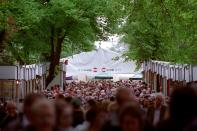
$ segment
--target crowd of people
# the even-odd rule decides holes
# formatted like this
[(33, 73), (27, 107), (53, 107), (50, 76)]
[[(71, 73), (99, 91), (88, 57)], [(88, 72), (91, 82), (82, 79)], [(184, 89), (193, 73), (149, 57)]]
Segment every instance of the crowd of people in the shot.
[(3, 131), (197, 131), (197, 93), (194, 88), (186, 87), (178, 88), (174, 90), (170, 97), (164, 97), (161, 93), (157, 93), (149, 87), (146, 83), (139, 81), (121, 81), (117, 82), (107, 81), (92, 81), (88, 82), (75, 82), (67, 83), (63, 90), (57, 85), (48, 90), (46, 90), (40, 93), (31, 93), (18, 103), (11, 101), (0, 101), (0, 130)]
[(82, 105), (86, 104), (88, 100), (93, 99), (97, 101), (101, 101), (105, 100), (114, 99), (116, 92), (119, 87), (126, 88), (130, 89), (131, 93), (132, 91), (136, 97), (136, 99), (144, 97), (145, 95), (148, 96), (152, 97), (152, 96), (155, 91), (153, 91), (149, 88), (146, 87), (148, 86), (144, 83), (140, 81), (123, 81), (113, 82), (109, 80), (108, 81), (104, 80), (103, 81), (99, 81), (79, 82), (75, 82), (67, 83), (64, 88), (64, 90), (61, 90), (59, 85), (52, 86), (50, 90), (46, 90), (42, 92), (46, 97), (50, 99), (60, 96), (60, 94), (64, 96), (65, 97), (72, 97), (79, 98), (82, 103)]

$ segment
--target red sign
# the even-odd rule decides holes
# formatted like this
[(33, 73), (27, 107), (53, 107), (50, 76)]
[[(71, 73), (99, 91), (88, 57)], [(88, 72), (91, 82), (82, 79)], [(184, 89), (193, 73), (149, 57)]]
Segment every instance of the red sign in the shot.
[(107, 69), (104, 67), (100, 70), (103, 72), (106, 72)]
[(92, 70), (93, 72), (97, 72), (98, 70), (95, 66)]

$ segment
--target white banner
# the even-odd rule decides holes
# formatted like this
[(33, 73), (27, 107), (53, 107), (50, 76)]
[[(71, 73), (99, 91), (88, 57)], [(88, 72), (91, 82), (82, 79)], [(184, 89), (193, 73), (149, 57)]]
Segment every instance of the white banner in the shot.
[[(103, 48), (98, 48), (100, 49), (90, 52), (84, 52), (73, 56), (68, 58), (67, 72), (67, 76), (73, 76), (81, 74), (85, 74), (88, 76), (100, 76), (98, 75), (112, 76), (115, 74), (131, 74), (135, 73), (136, 65), (134, 61), (126, 62), (125, 62), (124, 58), (121, 57), (121, 54), (112, 51), (101, 49)], [(61, 59), (61, 61), (65, 61), (67, 59)]]

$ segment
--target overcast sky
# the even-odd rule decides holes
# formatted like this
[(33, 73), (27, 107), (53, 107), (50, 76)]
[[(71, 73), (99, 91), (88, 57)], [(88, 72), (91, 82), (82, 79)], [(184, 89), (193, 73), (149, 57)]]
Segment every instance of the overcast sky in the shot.
[(102, 42), (99, 41), (95, 42), (96, 47), (99, 48), (100, 47), (104, 49), (109, 49), (116, 52), (123, 53), (125, 50), (126, 52), (127, 46), (126, 45), (120, 42), (121, 38), (120, 36), (114, 35), (115, 36), (111, 36), (108, 41), (100, 41)]
[(120, 38), (117, 36), (111, 36), (108, 41), (100, 41), (102, 42), (99, 41), (95, 42), (97, 48), (102, 47), (100, 48), (109, 49), (116, 46), (119, 42)]

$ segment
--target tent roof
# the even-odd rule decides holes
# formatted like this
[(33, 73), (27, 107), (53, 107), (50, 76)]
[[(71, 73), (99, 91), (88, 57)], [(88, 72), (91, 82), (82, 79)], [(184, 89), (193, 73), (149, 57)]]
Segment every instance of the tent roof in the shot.
[(70, 57), (61, 59), (61, 61), (65, 61), (67, 58), (68, 62), (67, 71), (67, 76), (69, 76), (81, 74), (85, 74), (89, 76), (98, 76), (99, 74), (103, 74), (110, 75), (110, 76), (114, 74), (131, 74), (135, 72), (136, 65), (134, 61), (126, 62), (125, 63), (125, 59), (121, 57), (121, 54), (114, 52), (113, 51), (100, 48), (99, 49), (91, 51), (92, 52), (82, 52), (82, 53), (71, 56)]

